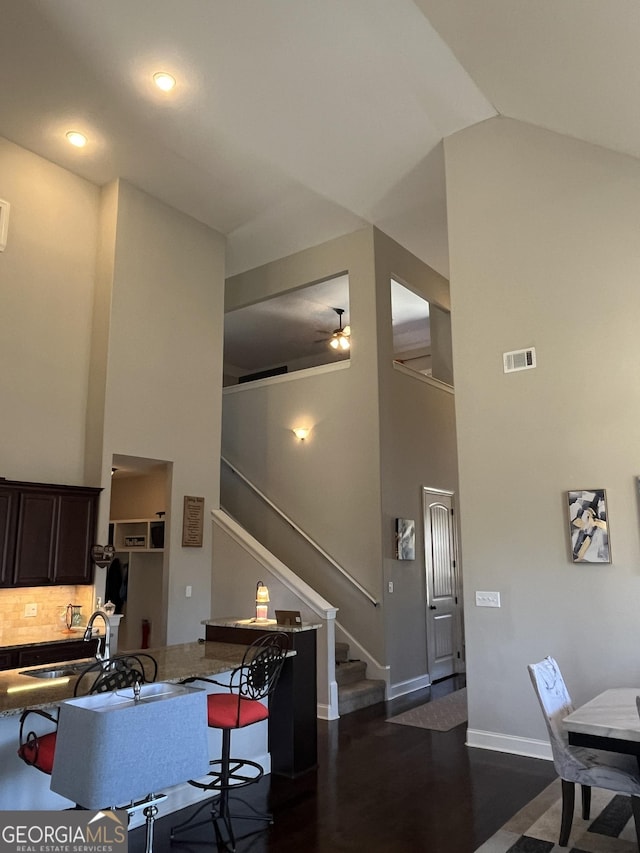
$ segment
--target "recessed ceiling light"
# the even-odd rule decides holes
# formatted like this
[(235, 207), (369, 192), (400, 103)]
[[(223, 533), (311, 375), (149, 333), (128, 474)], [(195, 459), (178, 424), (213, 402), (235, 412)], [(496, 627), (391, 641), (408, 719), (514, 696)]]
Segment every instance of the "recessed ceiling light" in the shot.
[(158, 88), (167, 92), (173, 89), (176, 85), (176, 81), (174, 77), (166, 72), (157, 72), (153, 75), (153, 79)]
[(73, 145), (80, 148), (85, 146), (87, 143), (87, 139), (82, 133), (75, 131), (67, 131), (66, 136), (67, 140)]

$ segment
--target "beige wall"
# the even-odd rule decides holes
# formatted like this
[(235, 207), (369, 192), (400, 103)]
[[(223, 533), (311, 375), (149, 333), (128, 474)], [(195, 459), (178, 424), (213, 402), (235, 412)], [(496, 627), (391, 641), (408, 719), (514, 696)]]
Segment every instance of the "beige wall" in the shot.
[(99, 192), (95, 186), (0, 137), (0, 195), (12, 204), (7, 247), (0, 255), (0, 394), (2, 409), (0, 435), (0, 477), (77, 484), (84, 484), (84, 438), (95, 265)]
[[(381, 556), (379, 440), (373, 256), (373, 229), (365, 229), (227, 280), (225, 303), (227, 311), (256, 299), (348, 271), (350, 316), (353, 329), (350, 366), (314, 375), (296, 375), (258, 386), (247, 385), (225, 391), (223, 407), (223, 454), (255, 483), (316, 542), (378, 599), (381, 595)], [(350, 590), (337, 602), (331, 594), (332, 579), (327, 587), (320, 578), (314, 587), (341, 610), (337, 619), (364, 641), (370, 652), (381, 659), (384, 652), (383, 616), (360, 593)], [(304, 444), (294, 438), (292, 427), (305, 423), (313, 429)], [(303, 567), (290, 566), (309, 582)]]
[[(214, 231), (121, 181), (118, 186), (117, 221), (114, 247), (103, 254), (113, 254), (110, 325), (108, 339), (102, 457), (103, 482), (110, 486), (111, 457), (115, 454), (172, 462), (171, 505), (166, 508), (164, 593), (167, 613), (166, 637), (169, 644), (191, 641), (203, 633), (199, 622), (209, 616), (212, 564), (210, 509), (218, 506), (224, 279), (224, 239)], [(182, 518), (184, 494), (205, 497), (205, 529), (202, 549), (182, 547)], [(192, 586), (192, 596), (186, 599), (185, 586)]]
[[(380, 664), (392, 664), (391, 683), (426, 677), (424, 566), (423, 551), (414, 563), (400, 567), (392, 557), (394, 517), (414, 517), (420, 527), (422, 485), (456, 488), (455, 435), (452, 395), (394, 371), (390, 286), (391, 277), (404, 281), (433, 303), (449, 308), (448, 282), (377, 229), (371, 227), (227, 280), (225, 303), (228, 309), (347, 270), (349, 276), (352, 347), (349, 364), (332, 371), (290, 376), (225, 391), (223, 407), (223, 454), (383, 604), (376, 609), (359, 591), (342, 582), (301, 545), (296, 550), (291, 543), (288, 565), (339, 610), (337, 620)], [(277, 521), (260, 519), (261, 507), (237, 487), (234, 477), (225, 478), (226, 494), (233, 503), (230, 511), (249, 513), (258, 538), (266, 545), (281, 543), (284, 536)], [(305, 423), (313, 428), (304, 444), (294, 438), (291, 427)], [(388, 579), (396, 582), (394, 594), (385, 592)]]
[(165, 465), (158, 465), (146, 470), (142, 473), (117, 472), (111, 479), (111, 490), (110, 519), (128, 519), (155, 518), (157, 512), (166, 512), (167, 506), (167, 489), (169, 473)]
[[(451, 257), (451, 284), (466, 613), (466, 629), (471, 730), (545, 740), (544, 724), (527, 676), (526, 665), (550, 653), (557, 658), (576, 702), (580, 703), (606, 687), (636, 685), (640, 677), (636, 647), (638, 602), (640, 598), (640, 529), (635, 478), (640, 472), (639, 445), (640, 387), (638, 383), (640, 294), (640, 163), (636, 160), (511, 120), (494, 119), (451, 137), (445, 144)], [(613, 564), (571, 564), (568, 547), (566, 489), (607, 488)], [(535, 345), (538, 369), (507, 375), (502, 372), (502, 352)], [(502, 609), (474, 607), (474, 590), (500, 590)]]
[[(421, 678), (427, 673), (426, 600), (425, 561), (422, 516), (422, 487), (428, 487), (457, 491), (457, 475), (454, 397), (451, 391), (394, 369), (390, 289), (391, 278), (405, 283), (432, 305), (449, 309), (449, 287), (445, 279), (382, 232), (375, 230), (375, 241), (380, 411), (380, 461), (382, 476), (382, 510), (385, 628), (387, 651), (386, 661), (391, 667), (393, 684), (397, 684)], [(412, 519), (416, 522), (416, 560), (399, 562), (395, 557), (395, 521), (396, 517)], [(393, 593), (388, 592), (388, 582), (393, 582)]]
[[(97, 539), (106, 543), (113, 453), (173, 462), (167, 539), (169, 563), (164, 579), (164, 600), (169, 612), (166, 633), (170, 644), (194, 639), (202, 633), (200, 620), (209, 616), (211, 572), (211, 524), (206, 522), (203, 548), (181, 547), (183, 495), (204, 495), (207, 509), (218, 505), (224, 272), (224, 239), (214, 231), (127, 184), (116, 182), (102, 190), (4, 140), (0, 140), (0, 183), (2, 194), (12, 205), (7, 250), (0, 254), (0, 339), (2, 422), (0, 433), (0, 475), (15, 479), (103, 486)], [(104, 588), (104, 570), (97, 570), (96, 583), (99, 594)], [(193, 598), (185, 599), (185, 585), (193, 585)]]

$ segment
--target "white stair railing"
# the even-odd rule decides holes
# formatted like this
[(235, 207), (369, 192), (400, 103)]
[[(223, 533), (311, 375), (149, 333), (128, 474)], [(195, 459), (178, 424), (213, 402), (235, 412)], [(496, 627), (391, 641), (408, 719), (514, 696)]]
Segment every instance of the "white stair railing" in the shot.
[(211, 511), (214, 528), (213, 558), (214, 562), (212, 605), (212, 618), (226, 617), (246, 610), (243, 592), (250, 578), (249, 588), (253, 588), (256, 576), (262, 578), (270, 589), (270, 597), (280, 602), (284, 609), (300, 609), (303, 621), (318, 624), (320, 628), (317, 633), (317, 717), (329, 720), (338, 718), (338, 691), (335, 673), (335, 623), (337, 608), (317, 593), (257, 540), (223, 509), (216, 509)]
[(222, 455), (221, 461), (233, 473), (255, 494), (265, 503), (318, 553), (340, 573), (343, 577), (376, 607), (380, 604), (379, 600), (372, 594), (311, 537), (290, 518), (241, 472)]

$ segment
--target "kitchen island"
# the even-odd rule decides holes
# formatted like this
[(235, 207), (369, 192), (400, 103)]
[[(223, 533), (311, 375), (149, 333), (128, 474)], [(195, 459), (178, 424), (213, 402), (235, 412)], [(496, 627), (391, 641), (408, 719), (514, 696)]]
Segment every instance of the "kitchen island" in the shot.
[[(192, 677), (214, 675), (231, 670), (242, 662), (244, 648), (232, 643), (212, 642), (194, 642), (192, 643), (129, 652), (152, 655), (158, 664), (157, 681), (176, 682)], [(70, 676), (59, 679), (41, 679), (22, 674), (40, 667), (23, 667), (0, 672), (0, 717), (20, 714), (24, 708), (48, 708), (65, 699), (72, 698), (77, 677)]]
[[(63, 809), (73, 807), (73, 803), (49, 790), (50, 778), (32, 767), (28, 766), (17, 757), (19, 725), (19, 716), (24, 708), (44, 708), (49, 710), (65, 699), (71, 698), (77, 678), (72, 676), (59, 679), (39, 679), (23, 674), (23, 669), (0, 672), (0, 810), (49, 809)], [(158, 663), (157, 681), (176, 682), (193, 677), (212, 676), (224, 681), (224, 674), (229, 672), (241, 662), (245, 648), (235, 643), (201, 642), (143, 650), (139, 650), (141, 654), (151, 654)], [(258, 762), (269, 772), (271, 767), (268, 745), (267, 720), (233, 733), (234, 752)], [(208, 797), (210, 793), (201, 791), (186, 783), (165, 791), (169, 798), (160, 806), (160, 814), (166, 814)], [(208, 733), (210, 759), (219, 758), (221, 749), (220, 731), (211, 729)], [(202, 686), (208, 692), (219, 692), (225, 688), (197, 682), (193, 686)], [(79, 744), (78, 761), (100, 760), (100, 756), (83, 755)], [(163, 749), (162, 732), (158, 732), (157, 746), (159, 755)], [(117, 749), (117, 744), (105, 744), (105, 749)]]

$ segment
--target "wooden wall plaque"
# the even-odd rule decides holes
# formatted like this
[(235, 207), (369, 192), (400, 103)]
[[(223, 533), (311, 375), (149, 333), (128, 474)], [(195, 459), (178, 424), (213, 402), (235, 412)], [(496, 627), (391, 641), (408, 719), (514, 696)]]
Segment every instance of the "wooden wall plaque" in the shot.
[(184, 495), (182, 543), (183, 547), (203, 547), (204, 497), (188, 496)]

